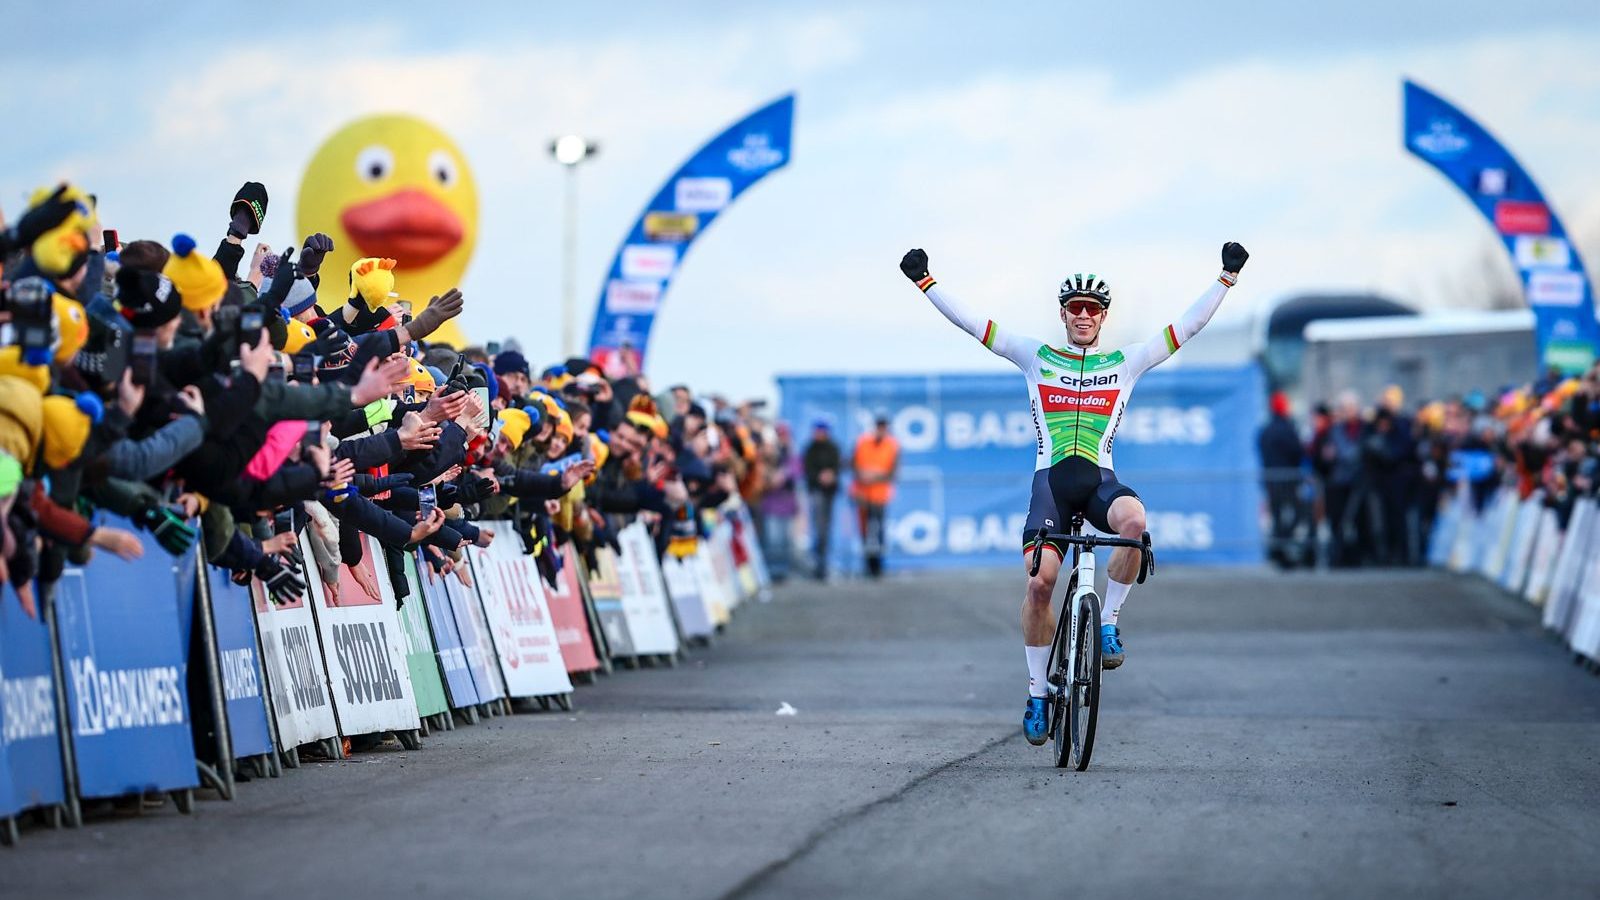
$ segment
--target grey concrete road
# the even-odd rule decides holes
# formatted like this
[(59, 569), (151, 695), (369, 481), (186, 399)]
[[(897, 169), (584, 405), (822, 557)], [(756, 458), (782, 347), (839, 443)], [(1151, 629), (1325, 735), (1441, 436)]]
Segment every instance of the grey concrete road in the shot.
[(1099, 896), (1104, 897), (1600, 897), (1600, 680), (1577, 670), (1521, 604), (1476, 581), (1423, 573), (1280, 576), (1272, 573), (1167, 569), (1130, 599), (1123, 618), (1130, 661), (1105, 679), (1100, 738), (1088, 773), (1060, 772), (1019, 737), (1025, 678), (1015, 619), (1020, 572), (782, 588), (773, 604), (743, 609), (727, 635), (677, 669), (622, 672), (578, 693), (578, 712), (520, 715), (431, 737), (421, 752), (381, 750), (243, 785), (236, 803), (203, 802), (192, 818), (165, 809), (141, 817), (101, 816), (79, 832), (28, 831), (20, 848), (0, 853), (0, 897), (212, 897), (837, 897)]

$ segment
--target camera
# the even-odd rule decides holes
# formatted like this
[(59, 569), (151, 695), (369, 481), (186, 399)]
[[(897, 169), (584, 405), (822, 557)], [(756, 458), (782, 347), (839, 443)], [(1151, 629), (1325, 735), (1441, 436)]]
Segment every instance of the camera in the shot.
[(25, 361), (31, 365), (48, 364), (52, 345), (55, 340), (55, 324), (51, 285), (40, 277), (26, 277), (12, 283), (9, 289), (6, 306), (12, 314), (12, 322)]
[(310, 382), (314, 380), (317, 363), (317, 357), (310, 353), (300, 353), (292, 355), (292, 379), (297, 382)]
[(96, 381), (101, 385), (113, 385), (119, 382), (129, 363), (129, 354), (132, 332), (124, 326), (106, 323), (91, 316), (88, 340), (74, 357), (73, 364), (85, 377)]

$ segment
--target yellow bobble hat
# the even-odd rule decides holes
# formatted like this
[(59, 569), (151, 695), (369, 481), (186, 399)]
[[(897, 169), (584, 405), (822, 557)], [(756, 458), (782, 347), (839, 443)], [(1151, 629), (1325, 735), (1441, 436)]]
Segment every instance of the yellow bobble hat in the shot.
[(22, 348), (16, 344), (0, 348), (0, 375), (18, 379), (33, 386), (36, 393), (41, 394), (49, 388), (51, 381), (50, 371), (48, 365), (28, 365), (22, 361)]
[[(76, 187), (69, 185), (62, 198), (77, 202), (77, 209), (62, 222), (36, 239), (30, 249), (30, 254), (40, 271), (50, 277), (62, 277), (74, 274), (87, 258), (89, 244), (88, 235), (96, 224), (92, 201), (87, 193)], [(34, 192), (29, 201), (29, 209), (36, 206), (53, 196), (55, 187), (42, 187)]]
[(89, 324), (85, 309), (80, 303), (57, 292), (52, 297), (53, 310), (57, 324), (58, 340), (54, 355), (54, 359), (57, 364), (65, 364), (71, 360), (88, 340)]
[(499, 411), (498, 416), (500, 424), (500, 434), (508, 439), (513, 449), (520, 448), (522, 442), (531, 426), (531, 419), (527, 413), (520, 409), (510, 408)]
[(393, 294), (395, 282), (393, 271), (397, 264), (396, 260), (388, 258), (361, 258), (351, 266), (349, 300), (354, 301), (359, 297), (370, 311), (375, 312), (384, 307)]
[(103, 411), (98, 399), (91, 394), (85, 393), (74, 397), (55, 395), (45, 397), (42, 402), (43, 431), (42, 456), (45, 466), (51, 469), (65, 468), (78, 458), (90, 434), (91, 428)]
[(571, 418), (567, 411), (562, 409), (557, 409), (555, 416), (555, 433), (561, 436), (570, 443), (574, 435), (574, 429)]
[(16, 458), (26, 468), (30, 468), (43, 426), (41, 393), (32, 383), (10, 375), (0, 375), (0, 451)]
[(286, 324), (286, 336), (282, 350), (289, 355), (294, 355), (299, 353), (316, 339), (316, 334), (306, 323), (297, 319), (290, 319)]
[(161, 271), (181, 294), (183, 308), (192, 311), (209, 309), (221, 300), (228, 286), (228, 280), (220, 264), (197, 252), (194, 240), (186, 234), (177, 234), (172, 243), (173, 253)]

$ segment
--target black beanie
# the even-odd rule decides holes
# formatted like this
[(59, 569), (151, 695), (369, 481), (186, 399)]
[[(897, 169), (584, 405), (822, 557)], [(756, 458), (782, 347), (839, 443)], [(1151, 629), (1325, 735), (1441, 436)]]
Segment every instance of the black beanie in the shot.
[(129, 267), (122, 267), (117, 271), (115, 299), (121, 315), (137, 329), (151, 329), (159, 327), (178, 317), (182, 309), (181, 296), (168, 278), (158, 273)]

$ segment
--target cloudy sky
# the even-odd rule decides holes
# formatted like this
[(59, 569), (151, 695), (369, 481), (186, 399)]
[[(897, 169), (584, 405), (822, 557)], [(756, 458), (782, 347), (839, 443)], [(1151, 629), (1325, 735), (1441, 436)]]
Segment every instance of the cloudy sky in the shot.
[[(1119, 298), (1107, 333), (1113, 341), (1141, 338), (1181, 310), (1213, 277), (1222, 241), (1242, 240), (1254, 255), (1225, 315), (1301, 290), (1368, 288), (1428, 307), (1457, 303), (1496, 247), (1487, 227), (1455, 189), (1400, 147), (1400, 78), (1410, 75), (1473, 113), (1520, 156), (1592, 258), (1600, 242), (1600, 3), (1552, 0), (1531, 8), (1502, 2), (1217, 3), (1161, 2), (1114, 4), (1008, 4), (997, 14), (970, 3), (871, 4), (821, 2), (753, 12), (751, 3), (577, 5), (388, 3), (380, 15), (329, 11), (330, 6), (207, 4), (155, 15), (120, 4), (80, 13), (41, 3), (10, 11), (0, 84), (31, 87), (0, 96), (6, 131), (0, 205), (13, 213), (30, 187), (68, 176), (101, 195), (104, 221), (127, 238), (185, 231), (220, 237), (230, 195), (245, 178), (265, 181), (274, 198), (263, 237), (278, 248), (291, 244), (298, 178), (318, 144), (346, 121), (368, 113), (405, 110), (435, 122), (462, 145), (480, 185), (479, 245), (465, 280), (467, 333), (476, 340), (515, 334), (538, 362), (559, 355), (561, 174), (544, 149), (551, 136), (576, 131), (601, 141), (602, 155), (583, 169), (578, 275), (583, 333), (614, 249), (649, 196), (702, 141), (755, 107), (791, 90), (799, 95), (793, 163), (742, 197), (693, 247), (669, 294), (652, 340), (651, 374), (733, 394), (769, 394), (774, 373), (1003, 368), (942, 320), (900, 276), (895, 262), (908, 246), (927, 247), (942, 283), (998, 320), (1042, 337), (1052, 335), (1055, 284), (1073, 270), (1108, 274)], [(63, 34), (78, 52), (61, 57)]]

